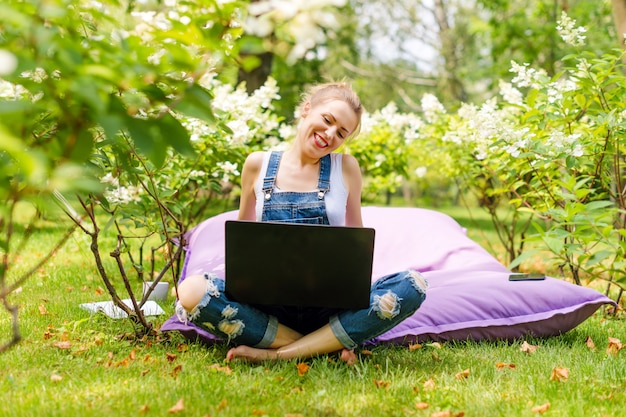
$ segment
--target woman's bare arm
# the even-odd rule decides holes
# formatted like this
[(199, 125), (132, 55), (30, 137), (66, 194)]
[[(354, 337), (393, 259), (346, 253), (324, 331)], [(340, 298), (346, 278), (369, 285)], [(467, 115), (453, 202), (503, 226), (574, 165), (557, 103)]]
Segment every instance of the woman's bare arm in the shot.
[(361, 201), (362, 177), (359, 165), (356, 159), (350, 155), (344, 154), (342, 158), (342, 168), (344, 181), (348, 190), (348, 195), (346, 211), (346, 226), (361, 227), (363, 226), (361, 210)]
[(263, 159), (263, 152), (254, 152), (247, 157), (244, 163), (241, 176), (241, 193), (238, 220), (256, 220), (256, 198), (254, 190), (254, 185), (260, 172)]

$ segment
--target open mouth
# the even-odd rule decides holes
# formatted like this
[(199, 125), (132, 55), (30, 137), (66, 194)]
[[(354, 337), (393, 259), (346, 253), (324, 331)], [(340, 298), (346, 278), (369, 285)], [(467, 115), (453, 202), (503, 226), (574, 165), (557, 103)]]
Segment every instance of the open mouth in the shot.
[(321, 147), (319, 148), (324, 148), (328, 146), (328, 144), (320, 135), (316, 134), (314, 134), (314, 139), (316, 146)]

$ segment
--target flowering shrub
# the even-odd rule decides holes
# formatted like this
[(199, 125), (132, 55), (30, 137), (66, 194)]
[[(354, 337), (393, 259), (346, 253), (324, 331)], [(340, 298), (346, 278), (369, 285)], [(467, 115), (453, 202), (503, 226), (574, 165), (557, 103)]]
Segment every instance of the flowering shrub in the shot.
[[(565, 57), (561, 62), (563, 69), (557, 76), (550, 78), (542, 70), (511, 62), (511, 72), (515, 75), (510, 83), (501, 83), (501, 99), (492, 99), (479, 106), (464, 104), (455, 115), (442, 115), (429, 126), (440, 133), (436, 141), (453, 159), (448, 175), (462, 180), (463, 186), (475, 193), (481, 205), (489, 211), (502, 236), (508, 233), (506, 243), (513, 269), (533, 254), (522, 250), (525, 239), (537, 240), (554, 255), (554, 262), (580, 285), (582, 275), (590, 279), (603, 279), (623, 290), (626, 286), (625, 266), (626, 238), (626, 194), (623, 153), (626, 122), (624, 55), (621, 49), (597, 56), (583, 50), (585, 30), (563, 14), (557, 28), (563, 40), (571, 47), (578, 48), (577, 53)], [(511, 219), (503, 223), (499, 217), (502, 212), (507, 212)], [(529, 214), (534, 219), (532, 237), (529, 230)]]
[[(254, 57), (239, 57), (240, 51), (248, 52), (254, 35), (243, 31), (250, 2), (243, 0), (192, 3), (174, 0), (131, 2), (128, 6), (112, 1), (53, 0), (29, 1), (9, 0), (1, 3), (2, 35), (0, 50), (0, 204), (0, 298), (14, 317), (14, 337), (1, 351), (18, 342), (17, 307), (8, 304), (5, 297), (27, 279), (29, 274), (9, 280), (9, 268), (19, 253), (10, 252), (27, 244), (12, 245), (14, 215), (20, 202), (53, 195), (76, 226), (89, 236), (97, 268), (114, 302), (147, 332), (152, 328), (138, 308), (147, 300), (135, 298), (130, 271), (141, 281), (148, 277), (157, 281), (170, 272), (176, 283), (185, 229), (207, 214), (209, 199), (226, 193), (236, 185), (244, 157), (252, 150), (279, 144), (290, 133), (271, 112), (271, 102), (279, 97), (273, 79), (251, 96), (213, 79), (216, 73), (225, 68), (255, 67)], [(272, 18), (280, 48), (271, 51), (297, 58), (313, 46), (308, 36), (317, 30), (316, 43), (327, 33), (319, 25), (334, 25), (327, 2), (297, 3), (256, 2), (252, 8), (267, 4), (279, 11), (290, 5), (293, 15)], [(119, 270), (114, 277), (104, 267), (101, 253), (111, 253)], [(123, 288), (131, 299), (133, 309), (122, 303), (118, 291)], [(105, 235), (110, 231), (115, 235), (111, 251)], [(72, 232), (72, 228), (51, 251), (49, 257)], [(25, 229), (33, 229), (39, 212)], [(151, 255), (150, 270), (145, 265), (147, 256)]]

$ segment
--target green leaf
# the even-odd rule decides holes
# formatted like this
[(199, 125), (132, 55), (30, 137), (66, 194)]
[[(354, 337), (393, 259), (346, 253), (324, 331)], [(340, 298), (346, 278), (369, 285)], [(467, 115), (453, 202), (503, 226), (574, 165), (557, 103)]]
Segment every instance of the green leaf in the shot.
[(512, 261), (509, 265), (509, 269), (513, 269), (517, 267), (523, 263), (526, 260), (530, 258), (540, 251), (538, 250), (530, 250), (521, 254)]
[(168, 113), (158, 120), (159, 128), (159, 132), (162, 136), (163, 142), (172, 146), (177, 151), (183, 155), (189, 157), (193, 157), (195, 154), (194, 150), (190, 142), (190, 137), (188, 131), (182, 126), (178, 120)]
[(182, 98), (174, 105), (173, 109), (190, 117), (201, 119), (207, 122), (214, 122), (215, 119), (211, 105), (213, 98), (211, 93), (197, 84), (192, 84), (185, 92)]

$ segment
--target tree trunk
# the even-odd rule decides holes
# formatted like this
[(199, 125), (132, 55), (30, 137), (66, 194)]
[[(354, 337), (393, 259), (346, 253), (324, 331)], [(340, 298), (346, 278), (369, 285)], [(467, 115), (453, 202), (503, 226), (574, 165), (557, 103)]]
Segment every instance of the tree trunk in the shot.
[(626, 32), (626, 0), (612, 0), (613, 15), (617, 33), (618, 41), (622, 48), (625, 48), (624, 35)]
[(238, 74), (238, 84), (245, 81), (248, 94), (250, 94), (263, 85), (271, 73), (272, 68), (273, 54), (270, 52), (266, 52), (262, 54), (257, 55), (261, 62), (259, 66), (249, 72), (247, 72), (240, 68)]

